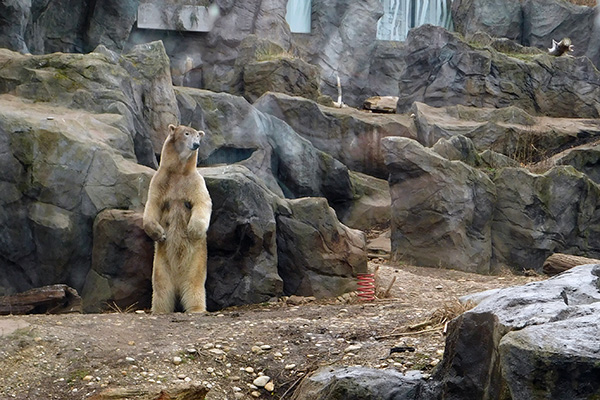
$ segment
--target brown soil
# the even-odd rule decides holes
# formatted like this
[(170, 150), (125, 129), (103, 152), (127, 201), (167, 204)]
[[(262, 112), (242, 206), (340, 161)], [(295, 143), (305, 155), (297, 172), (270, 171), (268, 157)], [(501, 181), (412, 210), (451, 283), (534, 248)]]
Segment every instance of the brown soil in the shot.
[[(376, 368), (393, 368), (400, 371), (419, 370), (429, 374), (442, 357), (444, 345), (443, 327), (444, 321), (463, 309), (456, 300), (460, 296), (489, 289), (523, 284), (543, 277), (506, 276), (485, 276), (441, 269), (389, 265), (380, 258), (369, 263), (372, 270), (378, 266), (378, 291), (386, 290), (395, 276), (388, 298), (365, 302), (353, 296), (318, 301), (301, 298), (282, 299), (276, 303), (239, 307), (205, 315), (129, 313), (13, 316), (0, 317), (0, 399), (83, 399), (128, 398), (170, 398), (166, 392), (195, 385), (210, 388), (207, 399), (289, 398), (304, 376), (322, 365), (342, 366), (359, 365)], [(253, 381), (261, 374), (269, 376), (275, 387), (270, 391), (252, 386)]]

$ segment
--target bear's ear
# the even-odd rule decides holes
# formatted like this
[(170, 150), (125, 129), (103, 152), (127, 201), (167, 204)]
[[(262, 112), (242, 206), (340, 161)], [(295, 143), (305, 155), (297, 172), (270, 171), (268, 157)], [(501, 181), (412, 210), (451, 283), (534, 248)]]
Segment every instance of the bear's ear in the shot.
[(203, 137), (205, 136), (205, 132), (201, 130), (200, 130), (198, 131), (197, 131), (200, 136)]
[(175, 125), (171, 124), (170, 123), (168, 127), (169, 133), (173, 133), (175, 131), (176, 127)]

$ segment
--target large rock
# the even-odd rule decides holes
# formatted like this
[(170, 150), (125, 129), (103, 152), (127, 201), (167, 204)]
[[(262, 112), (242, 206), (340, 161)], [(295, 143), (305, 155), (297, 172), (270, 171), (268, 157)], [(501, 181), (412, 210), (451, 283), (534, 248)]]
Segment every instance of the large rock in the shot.
[(496, 189), (493, 183), (484, 173), (461, 162), (447, 160), (412, 139), (390, 137), (382, 140), (386, 163), (390, 171), (389, 183), (392, 203), (391, 208), (391, 232), (392, 257), (397, 260), (405, 260), (421, 265), (440, 266), (481, 273), (489, 273), (492, 254), (492, 243), (491, 228), (496, 196)]
[(257, 177), (246, 168), (241, 166), (224, 166), (215, 168), (203, 168), (199, 170), (204, 177), (213, 203), (211, 222), (207, 233), (208, 255), (208, 273), (206, 285), (208, 310), (214, 311), (229, 306), (265, 302), (283, 293), (283, 282), (278, 273), (278, 265), (276, 235), (276, 222), (274, 208), (277, 198)]
[(350, 229), (339, 223), (335, 213), (323, 198), (302, 198), (285, 202), (286, 208), (280, 207), (277, 216), (277, 248), (279, 272), (284, 281), (284, 294), (289, 295), (314, 296), (318, 298), (334, 297), (356, 289), (356, 274), (367, 273), (366, 239), (364, 234), (360, 231)]
[(569, 166), (556, 166), (543, 175), (532, 174), (522, 168), (506, 168), (499, 171), (493, 178), (497, 194), (497, 199), (492, 228), (492, 235), (494, 262), (498, 265), (507, 265), (516, 270), (531, 269), (541, 272), (544, 260), (554, 252), (570, 253), (596, 258), (600, 257), (600, 242), (598, 238), (600, 215), (598, 208), (598, 200), (600, 196), (600, 187), (580, 172)]
[[(372, 95), (369, 85), (369, 79), (371, 60), (376, 47), (376, 38), (377, 22), (383, 14), (383, 8), (379, 0), (370, 0), (357, 2), (344, 0), (327, 1), (323, 0), (314, 0), (312, 4), (312, 30), (310, 35), (298, 35), (293, 38), (294, 45), (299, 55), (310, 63), (318, 66), (321, 70), (321, 92), (337, 100), (337, 74), (340, 78), (343, 91), (343, 102), (355, 107), (361, 106), (364, 99)], [(363, 94), (369, 92), (367, 96)]]
[(522, 29), (523, 19), (522, 6), (521, 2), (506, 0), (454, 0), (452, 3), (452, 18), (455, 30), (466, 36), (471, 35), (479, 31), (485, 32), (494, 37), (504, 37), (521, 42), (522, 34)]
[(90, 50), (95, 48), (99, 45), (103, 45), (110, 49), (118, 51), (123, 50), (137, 19), (137, 11), (139, 0), (107, 0), (92, 3), (93, 9), (86, 33), (86, 48)]
[(274, 116), (284, 121), (303, 137), (309, 140), (316, 148), (329, 154), (346, 165), (349, 169), (384, 179), (388, 176), (379, 141), (386, 136), (399, 136), (415, 138), (414, 121), (406, 115), (386, 115), (374, 114), (350, 108), (337, 108), (322, 106), (310, 100), (278, 93), (267, 93), (255, 102), (254, 106), (259, 110)]
[(80, 292), (91, 264), (93, 220), (98, 212), (106, 208), (139, 209), (144, 203), (152, 169), (136, 164), (131, 137), (119, 129), (123, 118), (113, 114), (93, 114), (42, 103), (34, 103), (3, 94), (0, 98), (0, 164), (4, 172), (0, 180), (2, 191), (0, 197), (0, 292), (10, 293), (59, 282), (66, 283)]
[(322, 367), (306, 378), (294, 392), (292, 399), (299, 400), (337, 400), (360, 399), (397, 400), (413, 400), (424, 399), (423, 395), (426, 385), (421, 375), (417, 373), (404, 375), (394, 370), (378, 370), (361, 367), (349, 367), (334, 369), (330, 367)]
[(410, 31), (407, 40), (406, 68), (399, 82), (399, 93), (398, 112), (407, 112), (416, 100), (432, 106), (460, 105), (499, 108), (513, 105), (535, 115), (544, 115), (557, 117), (597, 118), (600, 114), (600, 73), (587, 57), (555, 57), (544, 54), (527, 54), (509, 55), (501, 53), (490, 47), (483, 48), (466, 42), (458, 35), (437, 27), (426, 25)]
[(186, 86), (201, 88), (219, 92), (223, 91), (239, 95), (243, 94), (243, 66), (237, 63), (243, 41), (250, 35), (255, 35), (286, 50), (290, 48), (291, 38), (289, 27), (285, 20), (286, 2), (282, 0), (252, 0), (241, 2), (221, 0), (216, 2), (219, 8), (219, 15), (210, 31), (201, 35), (191, 32), (179, 32), (175, 35), (169, 32), (139, 29), (134, 29), (129, 39), (128, 45), (139, 44), (154, 40), (162, 40), (172, 61), (172, 69), (187, 71), (184, 82)]
[(514, 106), (502, 108), (468, 107), (460, 105), (436, 108), (415, 101), (411, 109), (415, 117), (415, 124), (417, 128), (417, 141), (430, 148), (441, 139), (448, 139), (459, 134), (470, 139), (478, 151), (491, 150), (526, 164), (548, 158), (555, 153), (583, 142), (588, 142), (600, 137), (600, 121), (595, 119), (536, 117)]
[(14, 93), (18, 96), (38, 102), (45, 102), (70, 108), (81, 109), (89, 112), (118, 114), (123, 117), (118, 128), (129, 134), (133, 140), (138, 161), (144, 165), (156, 167), (155, 152), (159, 154), (168, 124), (178, 122), (178, 112), (173, 91), (170, 81), (168, 62), (162, 43), (154, 42), (135, 48), (128, 54), (122, 57), (104, 48), (86, 55), (58, 53), (40, 56), (23, 56), (0, 48), (0, 62), (4, 63), (0, 75), (0, 93)]
[(130, 210), (116, 210), (112, 209), (100, 212), (95, 219), (93, 229), (92, 265), (87, 277), (81, 294), (84, 312), (97, 312), (106, 310), (110, 308), (125, 310), (129, 308), (142, 309), (149, 309), (151, 305), (152, 290), (151, 280), (154, 250), (154, 243), (145, 233), (143, 229), (143, 213)]
[(189, 88), (177, 88), (176, 91), (182, 118), (182, 123), (191, 125), (207, 132), (205, 144), (200, 150), (201, 164), (206, 166), (223, 163), (233, 164), (238, 163), (247, 167), (265, 182), (268, 188), (276, 194), (291, 198), (304, 197), (326, 197), (332, 205), (352, 200), (353, 196), (348, 170), (343, 164), (329, 155), (316, 149), (310, 142), (297, 134), (289, 125), (277, 118), (259, 111), (241, 97)]
[(317, 67), (309, 64), (299, 58), (294, 58), (284, 54), (265, 54), (262, 58), (244, 65), (243, 76), (244, 97), (251, 102), (253, 102), (265, 93), (271, 91), (279, 92), (302, 97), (316, 101), (320, 98), (319, 85), (319, 73)]
[(6, 1), (0, 2), (0, 48), (5, 48), (25, 54), (30, 52), (25, 42), (25, 31), (30, 13), (31, 5), (31, 0), (15, 0), (13, 1)]
[(519, 400), (543, 398), (586, 399), (600, 395), (600, 385), (595, 377), (599, 374), (598, 365), (600, 358), (597, 351), (599, 328), (598, 313), (600, 301), (600, 295), (597, 282), (600, 271), (600, 265), (585, 265), (573, 269), (546, 281), (531, 283), (525, 286), (489, 291), (465, 298), (479, 303), (476, 307), (449, 323), (444, 357), (434, 377), (434, 381), (440, 390), (439, 398), (468, 399), (510, 398)]

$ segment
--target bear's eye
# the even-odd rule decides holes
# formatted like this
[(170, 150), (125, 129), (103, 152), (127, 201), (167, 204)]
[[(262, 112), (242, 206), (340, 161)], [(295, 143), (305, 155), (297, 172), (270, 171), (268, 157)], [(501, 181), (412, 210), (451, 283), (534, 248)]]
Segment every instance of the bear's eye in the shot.
[(189, 136), (189, 132), (185, 132), (185, 136)]

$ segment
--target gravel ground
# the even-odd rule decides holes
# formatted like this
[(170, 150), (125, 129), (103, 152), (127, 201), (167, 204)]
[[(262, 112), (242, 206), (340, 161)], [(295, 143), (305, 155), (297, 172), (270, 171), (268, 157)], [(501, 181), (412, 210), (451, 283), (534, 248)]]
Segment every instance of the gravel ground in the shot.
[(322, 365), (342, 366), (359, 365), (377, 368), (391, 368), (401, 371), (420, 370), (427, 375), (441, 359), (444, 347), (443, 322), (461, 310), (457, 297), (493, 288), (517, 285), (543, 278), (508, 275), (484, 276), (441, 269), (387, 265), (382, 258), (370, 262), (371, 271), (377, 269), (377, 283), (380, 292), (388, 288), (395, 276), (388, 298), (365, 302), (348, 295), (336, 299), (284, 298), (272, 303), (232, 308), (204, 315), (181, 314), (153, 315), (140, 311), (127, 313), (11, 316), (0, 317), (0, 399), (50, 399), (171, 398), (165, 395), (184, 391), (209, 389), (205, 399), (289, 398), (302, 378)]

